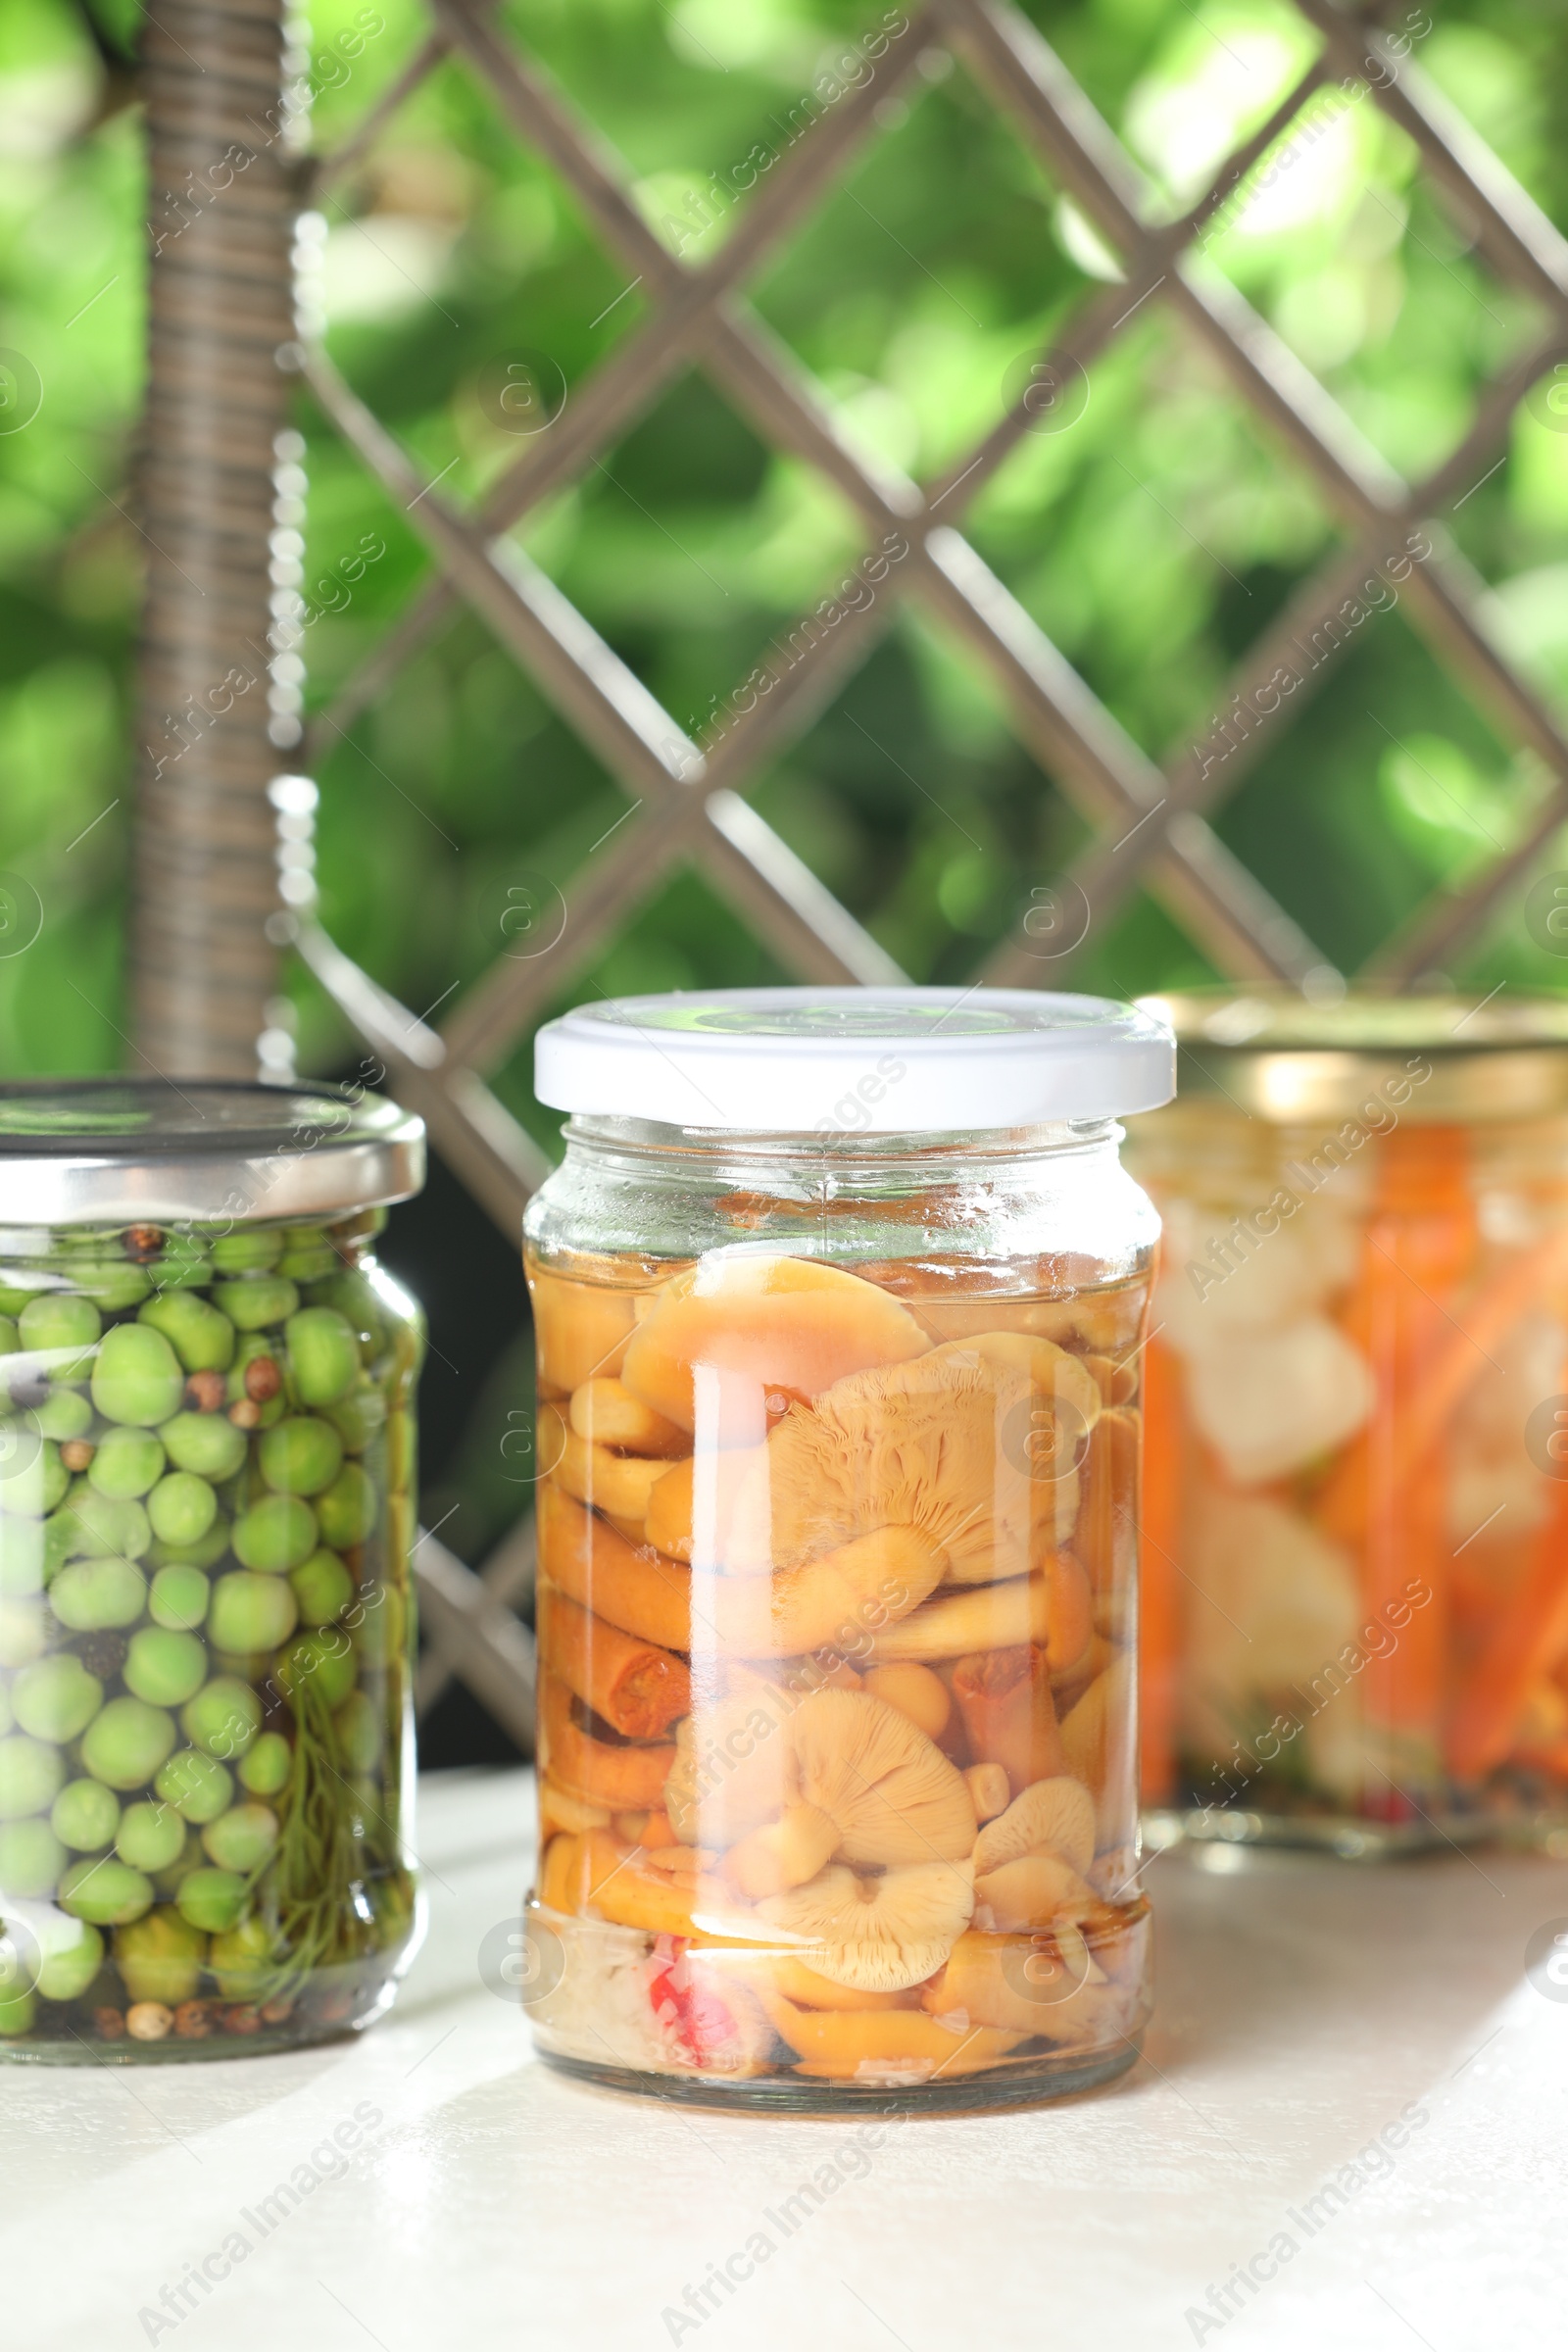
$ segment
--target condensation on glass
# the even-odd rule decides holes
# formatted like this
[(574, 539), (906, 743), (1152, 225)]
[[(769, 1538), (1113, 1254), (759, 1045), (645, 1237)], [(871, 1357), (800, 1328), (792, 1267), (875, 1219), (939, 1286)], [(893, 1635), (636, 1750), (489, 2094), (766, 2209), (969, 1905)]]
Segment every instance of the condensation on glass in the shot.
[(1161, 1208), (1166, 1242), (1146, 1361), (1149, 1427), (1144, 1602), (1144, 1787), (1167, 1833), (1318, 1842), (1352, 1856), (1492, 1832), (1568, 1849), (1568, 1009), (1551, 1003), (1354, 997), (1331, 1007), (1267, 995), (1154, 999), (1182, 1040), (1181, 1101), (1132, 1123), (1128, 1158)]
[[(545, 2054), (596, 2078), (759, 2106), (1016, 2101), (1086, 2086), (1130, 2065), (1149, 2012), (1150, 1922), (1138, 1876), (1135, 1740), (1136, 1514), (1144, 1322), (1156, 1227), (1149, 1202), (1120, 1170), (1109, 1117), (957, 1132), (862, 1132), (926, 1084), (919, 1024), (953, 1008), (855, 994), (850, 1070), (826, 1069), (809, 1126), (782, 1068), (775, 1134), (580, 1113), (568, 1124), (566, 1160), (529, 1211), (525, 1256), (538, 1344), (539, 1872), (530, 1907), (525, 2004)], [(710, 999), (766, 1072), (793, 1021), (843, 1046), (843, 1002), (778, 991), (779, 1026)], [(1005, 1014), (972, 1000), (977, 1030)]]
[(414, 1394), (423, 1342), (417, 1309), (375, 1260), (386, 1202), (418, 1189), (424, 1161), (420, 1122), (359, 1089), (96, 1082), (0, 1087), (0, 2060), (61, 2062), (197, 2059), (292, 2046), (361, 2028), (385, 2010), (419, 1931), (412, 1859), (409, 1564), (415, 1517)]

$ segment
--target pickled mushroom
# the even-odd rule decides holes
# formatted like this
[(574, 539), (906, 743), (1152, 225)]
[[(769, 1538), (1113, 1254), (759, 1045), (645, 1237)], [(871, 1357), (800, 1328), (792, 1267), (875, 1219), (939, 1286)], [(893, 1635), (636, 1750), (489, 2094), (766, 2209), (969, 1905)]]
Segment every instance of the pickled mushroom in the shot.
[(1054, 1776), (1024, 1788), (1004, 1812), (982, 1828), (974, 1852), (976, 1873), (987, 1873), (1024, 1855), (1036, 1853), (1055, 1854), (1080, 1876), (1088, 1870), (1095, 1854), (1095, 1811), (1092, 1797), (1082, 1784), (1067, 1776)]
[[(825, 1852), (852, 1863), (880, 1866), (966, 1858), (974, 1846), (977, 1826), (972, 1801), (961, 1774), (920, 1730), (893, 1707), (869, 1695), (828, 1690), (794, 1700), (788, 1692), (742, 1690), (710, 1710), (696, 1731), (690, 1718), (679, 1729), (664, 1798), (671, 1826), (683, 1842), (729, 1846), (793, 1806), (811, 1808), (834, 1833)], [(794, 1834), (803, 1839), (808, 1824), (797, 1818)]]
[(697, 1482), (700, 1474), (703, 1516), (703, 1546), (697, 1564), (708, 1569), (722, 1565), (729, 1549), (728, 1533), (736, 1502), (755, 1465), (766, 1457), (761, 1447), (715, 1448), (662, 1467), (647, 1498), (645, 1526), (646, 1540), (662, 1551), (684, 1562), (692, 1562), (697, 1549), (695, 1538)]
[(549, 1672), (540, 1679), (540, 1768), (567, 1792), (588, 1803), (613, 1810), (657, 1807), (676, 1752), (667, 1744), (602, 1740), (581, 1728), (572, 1715), (572, 1695), (566, 1684)]
[(570, 1428), (587, 1443), (635, 1455), (674, 1458), (690, 1450), (688, 1435), (636, 1398), (617, 1378), (595, 1377), (582, 1384), (571, 1396), (569, 1409)]
[(816, 2079), (856, 2081), (893, 2085), (968, 2074), (994, 2063), (1013, 2050), (1020, 2036), (1010, 2033), (956, 2027), (921, 2012), (884, 2008), (862, 2011), (803, 2009), (778, 1994), (759, 1994), (776, 2032), (798, 2055), (801, 2074)]
[(653, 1488), (668, 1472), (666, 1460), (617, 1452), (605, 1446), (588, 1443), (556, 1407), (545, 1403), (538, 1412), (539, 1459), (549, 1462), (562, 1487), (575, 1498), (640, 1531)]
[(976, 2025), (1064, 2040), (1080, 2038), (1088, 2016), (1102, 2018), (1111, 2007), (1120, 2005), (1106, 1973), (1079, 1936), (1004, 1937), (971, 1929), (959, 1937), (940, 1975), (922, 1988), (922, 2005), (935, 2016), (960, 2012)]
[(571, 1280), (535, 1268), (528, 1275), (541, 1380), (548, 1392), (569, 1395), (597, 1375), (617, 1376), (634, 1327), (633, 1294), (628, 1290)]
[(736, 1503), (727, 1567), (792, 1567), (882, 1525), (916, 1526), (949, 1554), (948, 1583), (976, 1584), (1018, 1573), (1070, 1531), (1078, 1505), (1077, 1463), (1102, 1409), (1099, 1387), (1079, 1361), (1049, 1342), (1002, 1332), (933, 1348), (916, 1360), (852, 1375), (818, 1396), (812, 1408), (789, 1411), (766, 1442), (765, 1463)]
[(974, 1911), (972, 1866), (966, 1861), (926, 1861), (887, 1870), (875, 1877), (860, 1876), (844, 1864), (832, 1864), (808, 1884), (763, 1900), (757, 1906), (760, 1918), (802, 1942), (801, 1955), (817, 1974), (861, 1989), (902, 1990), (918, 1984), (941, 1967)]
[(918, 1608), (940, 1582), (948, 1556), (923, 1535), (909, 1527), (885, 1527), (847, 1543), (839, 1549), (770, 1577), (714, 1578), (705, 1587), (703, 1600), (724, 1650), (746, 1658), (787, 1658), (829, 1647), (863, 1648), (868, 1632)]
[(1075, 1664), (1093, 1637), (1089, 1592), (1083, 1570), (1069, 1554), (1057, 1554), (1032, 1575), (962, 1591), (946, 1590), (876, 1634), (869, 1648), (875, 1662), (906, 1659), (928, 1663), (985, 1650), (1034, 1642), (1046, 1645), (1053, 1673)]
[(1002, 1764), (1012, 1788), (1020, 1789), (1061, 1770), (1062, 1750), (1045, 1650), (1032, 1643), (984, 1651), (959, 1659), (952, 1670), (952, 1684), (973, 1760)]
[(872, 1666), (863, 1679), (863, 1689), (907, 1716), (933, 1740), (939, 1740), (948, 1726), (952, 1711), (952, 1696), (945, 1683), (927, 1667), (912, 1662)]
[(1033, 1851), (1019, 1856), (976, 1877), (974, 1922), (979, 1929), (1004, 1933), (1046, 1927), (1059, 1918), (1074, 1919), (1096, 1910), (1099, 1898), (1079, 1874), (1057, 1855)]
[[(771, 1388), (810, 1397), (856, 1371), (904, 1361), (927, 1349), (927, 1337), (911, 1315), (887, 1294), (857, 1276), (815, 1260), (743, 1250), (714, 1252), (667, 1283), (626, 1348), (620, 1376), (629, 1392), (685, 1431), (697, 1428), (699, 1375), (711, 1375), (715, 1400), (726, 1391), (736, 1401), (736, 1443), (760, 1437), (765, 1426), (765, 1394)], [(754, 1396), (759, 1411), (748, 1432), (739, 1426)]]

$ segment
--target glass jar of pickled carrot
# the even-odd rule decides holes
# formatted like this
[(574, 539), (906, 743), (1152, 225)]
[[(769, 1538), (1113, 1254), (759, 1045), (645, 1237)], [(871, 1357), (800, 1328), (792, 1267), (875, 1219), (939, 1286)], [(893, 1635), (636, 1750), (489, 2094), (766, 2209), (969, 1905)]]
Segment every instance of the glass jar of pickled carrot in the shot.
[(1145, 1368), (1149, 1440), (1144, 1536), (1143, 1750), (1145, 1801), (1163, 1815), (1159, 1833), (1319, 1843), (1353, 1856), (1494, 1832), (1568, 1847), (1568, 1003), (1357, 996), (1315, 1007), (1293, 996), (1198, 994), (1146, 1001), (1176, 1026), (1183, 1099), (1134, 1125), (1128, 1158), (1160, 1205), (1166, 1232)]
[(539, 1877), (529, 1909), (526, 2002), (544, 2054), (595, 2080), (761, 2108), (1010, 2103), (1082, 2088), (1130, 2065), (1149, 2011), (1149, 1922), (1138, 1880), (1134, 1640), (1141, 1347), (1157, 1225), (1149, 1201), (1119, 1167), (1117, 1113), (1169, 1097), (1172, 1042), (1157, 1020), (1088, 998), (944, 989), (826, 990), (658, 997), (583, 1007), (540, 1033), (536, 1084), (541, 1100), (569, 1111), (565, 1161), (529, 1209), (525, 1253), (538, 1341)]

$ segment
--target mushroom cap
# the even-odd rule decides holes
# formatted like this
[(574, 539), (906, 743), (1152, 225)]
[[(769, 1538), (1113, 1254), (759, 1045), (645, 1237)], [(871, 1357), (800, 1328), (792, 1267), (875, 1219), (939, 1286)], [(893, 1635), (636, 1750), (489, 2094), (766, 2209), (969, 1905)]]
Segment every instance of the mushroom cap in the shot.
[(981, 1929), (1004, 1933), (1047, 1928), (1062, 1918), (1080, 1917), (1094, 1910), (1099, 1899), (1076, 1871), (1057, 1855), (1038, 1852), (1021, 1855), (976, 1878), (974, 1920)]
[(821, 1689), (802, 1697), (777, 1690), (741, 1691), (686, 1720), (677, 1735), (677, 1751), (663, 1793), (671, 1825), (682, 1841), (727, 1848), (759, 1826), (803, 1803), (825, 1815), (837, 1831), (833, 1852), (847, 1862), (890, 1866), (967, 1858), (976, 1840), (974, 1806), (961, 1773), (906, 1716), (864, 1692)]
[(1098, 1385), (1079, 1360), (1049, 1342), (1018, 1334), (991, 1333), (931, 1349), (912, 1360), (856, 1373), (818, 1395), (813, 1407), (790, 1409), (768, 1437), (762, 1460), (736, 1499), (726, 1564), (738, 1570), (793, 1567), (884, 1525), (913, 1526), (949, 1553), (948, 1583), (984, 1583), (1024, 1572), (1041, 1549), (1065, 1538), (1078, 1505), (1077, 1463), (1102, 1405)]
[(1060, 1775), (1036, 1782), (1022, 1790), (1004, 1811), (983, 1827), (973, 1852), (977, 1874), (987, 1874), (1028, 1853), (1053, 1854), (1081, 1876), (1088, 1871), (1096, 1850), (1096, 1818), (1094, 1801), (1088, 1789), (1076, 1779)]
[(883, 1290), (842, 1269), (806, 1258), (742, 1250), (714, 1251), (668, 1282), (627, 1345), (620, 1377), (631, 1394), (684, 1430), (696, 1430), (700, 1405), (706, 1434), (732, 1444), (760, 1439), (766, 1428), (765, 1392), (789, 1391), (809, 1398), (850, 1373), (914, 1356), (929, 1348), (927, 1336), (907, 1310)]
[(972, 1868), (967, 1861), (927, 1861), (889, 1870), (875, 1877), (860, 1877), (843, 1864), (831, 1864), (808, 1883), (760, 1902), (757, 1915), (803, 1945), (799, 1956), (822, 1977), (864, 1990), (906, 1990), (941, 1968), (973, 1911)]

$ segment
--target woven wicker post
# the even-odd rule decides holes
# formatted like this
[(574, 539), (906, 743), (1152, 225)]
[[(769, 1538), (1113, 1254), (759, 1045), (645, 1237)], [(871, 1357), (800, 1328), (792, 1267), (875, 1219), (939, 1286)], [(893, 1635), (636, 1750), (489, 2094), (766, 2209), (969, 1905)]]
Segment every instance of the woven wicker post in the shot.
[(266, 794), (298, 722), (270, 709), (274, 445), (284, 425), (292, 350), (290, 129), (295, 101), (286, 92), (284, 0), (166, 0), (145, 19), (144, 77), (150, 161), (151, 321), (142, 518), (149, 558), (141, 654), (138, 802), (131, 948), (136, 1048), (144, 1062), (172, 1075), (253, 1075), (278, 954), (267, 931), (278, 903), (273, 813)]

